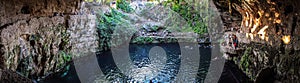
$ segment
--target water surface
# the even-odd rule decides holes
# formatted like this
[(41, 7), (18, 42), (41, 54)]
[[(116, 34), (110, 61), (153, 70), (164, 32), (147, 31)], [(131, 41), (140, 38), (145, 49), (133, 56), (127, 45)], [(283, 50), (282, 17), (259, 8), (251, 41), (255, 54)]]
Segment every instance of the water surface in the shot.
[[(194, 82), (201, 82), (205, 79), (209, 66), (211, 58), (211, 47), (203, 45), (195, 46), (195, 44), (185, 44), (181, 46), (177, 43), (170, 43), (168, 44), (130, 44), (128, 49), (129, 55), (124, 54), (119, 56), (129, 57), (132, 64), (120, 64), (123, 66), (129, 67), (129, 69), (125, 70), (120, 69), (117, 64), (113, 56), (111, 50), (99, 53), (96, 55), (98, 62), (99, 67), (104, 75), (102, 76), (93, 76), (96, 78), (90, 78), (96, 82), (109, 82), (107, 81), (114, 82), (172, 82), (176, 81), (175, 78), (180, 76), (177, 76), (180, 68), (181, 67), (185, 66), (185, 68), (193, 68), (198, 67), (197, 73), (192, 72), (183, 70), (184, 74), (189, 75), (196, 75), (195, 78), (183, 78), (186, 79), (194, 80)], [(79, 78), (77, 74), (75, 69), (74, 64), (70, 64), (70, 69), (66, 75), (64, 76), (59, 75), (50, 77), (42, 81), (46, 83), (52, 82), (59, 83), (80, 83)], [(182, 50), (188, 51), (189, 50), (194, 50), (199, 48), (199, 54), (194, 54), (199, 56), (201, 62), (194, 62), (184, 63), (189, 65), (183, 65), (182, 60)], [(120, 49), (124, 49), (121, 46)], [(192, 66), (197, 65), (199, 66)], [(90, 64), (85, 64), (88, 65)]]

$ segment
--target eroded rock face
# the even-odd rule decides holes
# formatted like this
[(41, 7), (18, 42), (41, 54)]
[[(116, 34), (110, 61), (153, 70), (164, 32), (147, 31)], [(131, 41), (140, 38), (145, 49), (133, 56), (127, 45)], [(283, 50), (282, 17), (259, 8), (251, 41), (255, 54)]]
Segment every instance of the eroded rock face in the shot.
[(246, 35), (246, 37), (241, 39), (243, 40), (247, 40), (247, 39), (253, 42), (270, 44), (268, 45), (279, 47), (282, 45), (287, 44), (291, 47), (296, 50), (300, 50), (299, 38), (300, 36), (299, 30), (300, 26), (299, 22), (300, 15), (299, 17), (300, 11), (296, 9), (299, 8), (300, 1), (286, 0), (288, 1), (276, 1), (270, 0), (260, 1), (254, 0), (250, 0), (248, 1), (244, 1), (233, 3), (233, 7), (241, 14), (243, 19), (241, 23), (241, 34)]
[(24, 20), (20, 21), (1, 30), (1, 44), (4, 46), (1, 48), (4, 52), (5, 64), (6, 68), (11, 70), (20, 72), (26, 76), (44, 76), (50, 73), (50, 72), (54, 72), (58, 70), (64, 66), (70, 60), (66, 60), (71, 57), (69, 56), (70, 46), (68, 45), (69, 41), (69, 34), (67, 34), (66, 30), (64, 17), (56, 16), (57, 17), (48, 18), (50, 17), (33, 18), (29, 20)]
[(70, 40), (71, 52), (73, 54), (73, 58), (76, 58), (85, 56), (85, 53), (91, 52), (94, 53), (97, 51), (98, 45), (98, 37), (96, 25), (96, 15), (74, 15), (70, 16), (70, 19), (68, 23), (69, 23), (69, 27), (67, 31), (70, 36)]
[(74, 14), (78, 13), (79, 9), (81, 5), (82, 0), (43, 0), (45, 1), (37, 0), (2, 0), (0, 3), (1, 7), (0, 8), (0, 26), (1, 26), (16, 22), (20, 20), (28, 19), (33, 17), (48, 16), (52, 16), (62, 14), (66, 15), (69, 14)]
[(5, 0), (0, 2), (1, 8), (0, 15), (0, 33), (0, 69), (6, 69), (11, 70), (31, 79), (35, 79), (43, 77), (53, 73), (63, 71), (63, 69), (68, 63), (71, 59), (75, 59), (82, 56), (86, 52), (95, 52), (98, 45), (97, 39), (96, 20), (95, 9), (100, 7), (99, 5), (95, 6), (94, 4), (83, 5), (82, 0), (53, 0), (43, 1), (33, 0), (29, 1), (21, 0), (11, 0), (9, 1)]
[(46, 17), (32, 18), (29, 20), (22, 20), (15, 23), (2, 29), (0, 35), (1, 43), (1, 47), (3, 55), (1, 56), (4, 62), (1, 64), (4, 68), (19, 72), (27, 77), (43, 77), (55, 72), (61, 71), (63, 67), (65, 67), (68, 62), (71, 61), (71, 56), (74, 60), (79, 57), (83, 57), (84, 53), (97, 51), (98, 41), (97, 43), (96, 16), (94, 15), (71, 15), (69, 16), (62, 16)]
[[(244, 52), (238, 54), (238, 56), (233, 59), (246, 74), (254, 81), (259, 83), (262, 82), (276, 82), (291, 83), (295, 83), (299, 82), (300, 73), (299, 72), (300, 61), (299, 48), (300, 47), (299, 40), (299, 15), (300, 11), (296, 9), (299, 8), (300, 1), (290, 0), (281, 1), (271, 0), (247, 0), (241, 1), (235, 0), (231, 0), (231, 3), (227, 3), (229, 1), (225, 1), (226, 6), (229, 7), (228, 4), (236, 10), (236, 13), (232, 11), (235, 14), (240, 13), (242, 17), (241, 21), (235, 23), (241, 23), (237, 31), (233, 31), (233, 34), (236, 34), (241, 44), (240, 48), (245, 48)], [(226, 11), (226, 7), (221, 8), (221, 10)], [(234, 23), (229, 23), (227, 25), (231, 25)], [(225, 26), (229, 28), (233, 28), (230, 26)], [(215, 1), (220, 3), (222, 1)]]
[[(251, 78), (255, 81), (260, 82), (263, 80), (269, 80), (269, 82), (272, 82), (277, 81), (286, 83), (293, 82), (299, 82), (300, 73), (299, 72), (300, 60), (299, 51), (293, 50), (289, 50), (281, 48), (278, 49), (268, 45), (264, 44), (251, 43), (252, 47), (248, 46), (247, 50), (241, 57), (237, 57), (236, 62), (245, 73)], [(262, 72), (266, 70), (264, 69), (268, 69), (268, 72)]]

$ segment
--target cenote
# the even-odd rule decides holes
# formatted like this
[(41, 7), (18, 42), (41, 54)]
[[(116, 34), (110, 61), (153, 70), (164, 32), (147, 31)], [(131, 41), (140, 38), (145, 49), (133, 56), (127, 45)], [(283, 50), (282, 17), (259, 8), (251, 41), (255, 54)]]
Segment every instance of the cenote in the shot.
[[(162, 82), (173, 82), (177, 75), (179, 70), (180, 66), (183, 66), (181, 62), (181, 53), (180, 49), (188, 50), (192, 50), (199, 49), (200, 61), (197, 74), (196, 74), (195, 78), (185, 78), (188, 79), (195, 79), (194, 82), (203, 82), (205, 78), (210, 64), (211, 56), (211, 47), (207, 45), (201, 44), (190, 44), (183, 44), (185, 45), (180, 47), (178, 43), (164, 43), (162, 44), (129, 44), (129, 55), (123, 55), (130, 57), (130, 58), (133, 68), (128, 72), (131, 72), (127, 75), (121, 72), (121, 71), (117, 66), (112, 55), (112, 51), (111, 50), (99, 53), (96, 54), (98, 64), (100, 68), (104, 75), (99, 77), (95, 76), (95, 80), (99, 79), (103, 79), (107, 82), (144, 82), (148, 83), (155, 82), (153, 83)], [(52, 76), (50, 76), (39, 82), (44, 83), (81, 83), (76, 71), (74, 64), (75, 63), (71, 63), (69, 67), (69, 72), (62, 74), (62, 73)], [(128, 64), (121, 64), (127, 66), (131, 66)], [(190, 74), (190, 72), (186, 72), (185, 74)], [(195, 67), (191, 65), (190, 68)], [(121, 46), (120, 49), (124, 49)]]

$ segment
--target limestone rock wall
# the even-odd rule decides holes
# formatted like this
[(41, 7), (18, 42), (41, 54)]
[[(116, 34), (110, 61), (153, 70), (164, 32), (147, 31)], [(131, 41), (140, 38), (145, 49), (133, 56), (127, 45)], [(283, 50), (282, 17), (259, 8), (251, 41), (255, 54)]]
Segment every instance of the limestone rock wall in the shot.
[(69, 57), (68, 52), (69, 54), (70, 49), (68, 45), (69, 40), (69, 36), (66, 32), (67, 29), (65, 25), (65, 18), (60, 16), (50, 17), (33, 18), (29, 20), (22, 20), (15, 23), (2, 29), (0, 34), (1, 40), (2, 40), (0, 44), (4, 46), (0, 48), (3, 52), (4, 60), (4, 64), (6, 68), (15, 71), (17, 71), (23, 74), (27, 77), (30, 76), (44, 76), (50, 73), (58, 70), (63, 67), (66, 62), (67, 64), (67, 58)]
[(20, 20), (28, 19), (33, 17), (46, 16), (51, 16), (61, 14), (67, 15), (68, 14), (74, 14), (78, 13), (79, 10), (81, 5), (82, 0), (1, 0), (0, 3), (1, 7), (0, 5), (0, 26), (7, 25), (10, 23), (12, 23), (16, 22)]
[(98, 37), (96, 25), (96, 15), (72, 15), (74, 16), (70, 16), (70, 19), (68, 23), (69, 23), (69, 27), (67, 31), (70, 35), (70, 46), (72, 46), (71, 51), (72, 54), (73, 52), (73, 57), (76, 58), (85, 56), (84, 53), (92, 52), (96, 52), (97, 50), (98, 44), (98, 40), (97, 42)]
[(0, 17), (0, 69), (6, 69), (11, 70), (20, 74), (31, 79), (35, 79), (50, 75), (55, 72), (64, 71), (64, 67), (73, 59), (81, 57), (87, 52), (96, 52), (98, 47), (97, 36), (96, 20), (95, 9), (101, 7), (97, 4), (91, 4), (83, 5), (82, 0), (46, 0), (42, 1), (34, 0), (2, 0), (0, 3), (1, 6)]
[(96, 27), (96, 15), (71, 15), (66, 17), (61, 16), (47, 17), (32, 18), (28, 20), (22, 20), (15, 23), (6, 27), (1, 30), (0, 38), (1, 42), (1, 52), (4, 54), (0, 56), (4, 58), (4, 59), (1, 65), (7, 69), (20, 72), (22, 74), (27, 77), (30, 76), (45, 76), (50, 74), (54, 72), (60, 71), (68, 62), (71, 58), (75, 59), (79, 57), (83, 57), (84, 53), (91, 52), (96, 52), (98, 47)]

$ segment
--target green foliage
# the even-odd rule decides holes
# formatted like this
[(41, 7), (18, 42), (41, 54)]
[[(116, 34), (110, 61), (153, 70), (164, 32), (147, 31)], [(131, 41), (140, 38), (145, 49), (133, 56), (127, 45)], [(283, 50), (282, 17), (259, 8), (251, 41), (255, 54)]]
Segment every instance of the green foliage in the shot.
[[(163, 5), (169, 7), (174, 11), (176, 12), (186, 20), (190, 28), (191, 27), (195, 33), (201, 34), (206, 33), (208, 32), (207, 27), (207, 23), (201, 18), (205, 18), (203, 17), (201, 17), (199, 10), (196, 10), (197, 7), (194, 7), (194, 5), (188, 4), (187, 3), (185, 0), (170, 0), (163, 2)], [(207, 5), (202, 5), (205, 6)], [(202, 10), (201, 12), (203, 12)]]
[(148, 43), (152, 43), (154, 40), (154, 38), (150, 37), (137, 37), (133, 39), (132, 42), (132, 43), (143, 44)]
[(139, 44), (143, 44), (154, 43), (154, 41), (159, 41), (156, 43), (168, 43), (177, 42), (179, 41), (175, 38), (170, 38), (156, 39), (152, 37), (135, 37), (137, 38), (133, 38), (131, 42), (132, 43)]
[(63, 77), (67, 75), (70, 68), (70, 64), (67, 63), (70, 62), (72, 59), (72, 55), (64, 51), (60, 51), (58, 61), (59, 61), (57, 65), (57, 66), (60, 70), (59, 73), (60, 77)]
[(68, 62), (72, 60), (72, 59), (71, 55), (63, 51), (60, 53), (62, 57), (64, 62)]
[(150, 39), (150, 37), (146, 37), (144, 40), (146, 41), (144, 42), (153, 42), (154, 40), (155, 39), (151, 37)]
[(98, 25), (98, 33), (100, 37), (100, 44), (99, 44), (102, 49), (105, 50), (109, 47), (110, 47), (110, 44), (107, 42), (111, 40), (111, 34), (113, 33), (114, 27), (118, 21), (117, 18), (120, 18), (119, 15), (120, 17), (119, 13), (118, 13), (114, 10), (113, 10), (109, 13), (105, 14), (101, 14), (98, 20), (99, 24)]
[(177, 42), (179, 41), (175, 38), (167, 38), (167, 42), (170, 42), (168, 43), (173, 42)]
[[(135, 32), (134, 27), (131, 26), (131, 22), (128, 17), (128, 16), (125, 15), (112, 8), (111, 11), (112, 12), (103, 13), (99, 12), (97, 16), (98, 27), (98, 33), (100, 37), (99, 40), (100, 50), (104, 51), (113, 46), (116, 46), (122, 43), (124, 42), (122, 41), (129, 39), (126, 35), (130, 35), (131, 33)], [(112, 42), (111, 42), (112, 38), (116, 39), (118, 41)]]
[(125, 1), (127, 0), (117, 0), (117, 8), (120, 9), (125, 12), (129, 13), (133, 11), (133, 10), (130, 6), (128, 2)]
[(240, 68), (241, 66), (243, 70), (247, 72), (246, 73), (250, 72), (248, 71), (250, 63), (250, 56), (252, 49), (250, 46), (249, 49), (248, 47), (241, 58), (240, 64)]
[(159, 27), (158, 26), (154, 26), (150, 28), (152, 31), (158, 31)]

